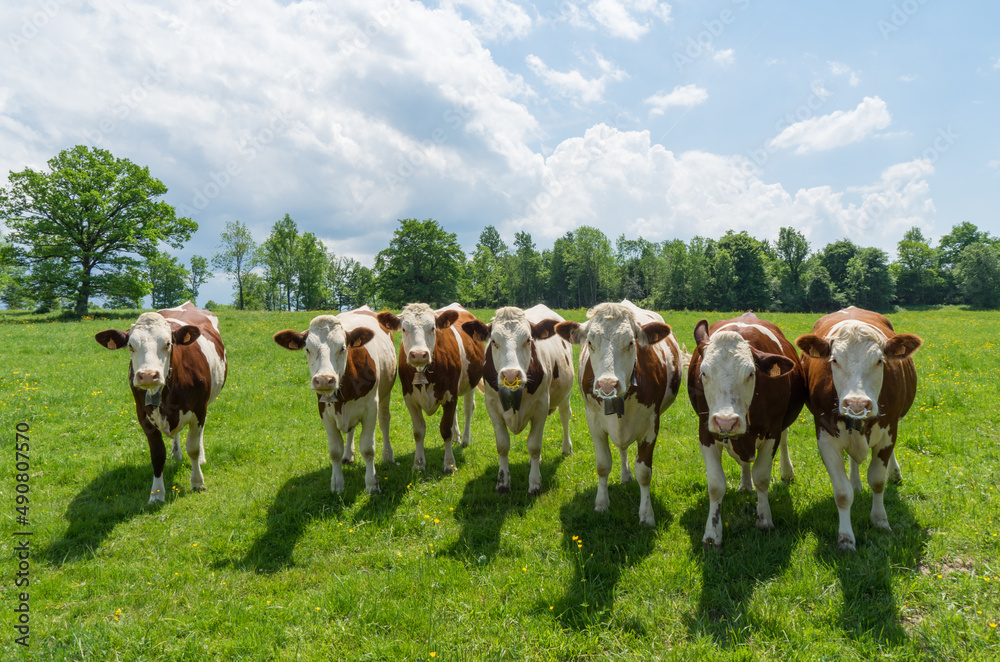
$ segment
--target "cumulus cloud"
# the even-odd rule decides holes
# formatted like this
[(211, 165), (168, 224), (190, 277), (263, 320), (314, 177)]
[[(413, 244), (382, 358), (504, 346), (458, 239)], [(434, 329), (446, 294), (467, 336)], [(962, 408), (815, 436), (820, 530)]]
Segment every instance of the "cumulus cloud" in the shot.
[(855, 109), (848, 111), (836, 111), (830, 114), (807, 119), (790, 125), (770, 142), (769, 146), (773, 149), (795, 148), (795, 153), (802, 154), (818, 151), (824, 151), (851, 144), (862, 140), (871, 135), (874, 131), (886, 128), (891, 122), (891, 116), (884, 101), (877, 96), (864, 98)]
[(653, 241), (697, 235), (717, 237), (729, 230), (745, 230), (759, 238), (776, 238), (780, 226), (799, 227), (816, 246), (848, 235), (869, 246), (881, 240), (870, 235), (873, 228), (879, 228), (879, 236), (895, 238), (907, 227), (917, 224), (926, 226), (926, 217), (934, 211), (927, 180), (934, 170), (927, 160), (899, 164), (887, 168), (876, 182), (839, 191), (825, 185), (789, 192), (781, 184), (762, 181), (753, 163), (742, 157), (718, 155), (699, 151), (676, 153), (650, 141), (649, 132), (621, 131), (603, 124), (592, 127), (582, 137), (566, 140), (547, 158), (539, 175), (537, 193), (522, 215), (511, 222), (511, 230), (522, 229), (552, 240), (582, 225), (596, 226), (610, 236), (641, 236)]
[(508, 0), (443, 0), (440, 4), (441, 9), (452, 10), (460, 14), (463, 8), (474, 16), (470, 21), (477, 36), (486, 41), (522, 38), (528, 35), (532, 27), (532, 19), (522, 7)]
[(664, 23), (670, 22), (671, 8), (669, 4), (655, 0), (594, 0), (588, 4), (588, 10), (593, 19), (608, 31), (612, 36), (629, 40), (636, 41), (646, 34), (652, 28), (649, 19), (658, 19)]
[(704, 102), (709, 98), (706, 90), (694, 84), (689, 84), (684, 86), (676, 86), (670, 93), (660, 93), (647, 98), (644, 102), (654, 107), (650, 110), (650, 116), (662, 115), (669, 107), (693, 107)]
[(713, 59), (722, 66), (727, 67), (734, 63), (734, 49), (731, 48), (719, 51), (713, 53)]
[(601, 101), (608, 83), (612, 81), (620, 81), (627, 77), (626, 73), (598, 54), (596, 58), (596, 66), (602, 73), (595, 78), (587, 78), (578, 70), (563, 72), (556, 71), (548, 67), (539, 57), (532, 55), (526, 56), (526, 62), (531, 69), (547, 86), (563, 96), (577, 100), (583, 103), (592, 103)]
[(844, 63), (831, 61), (828, 64), (831, 74), (840, 77), (846, 77), (850, 86), (854, 87), (860, 84), (860, 79), (857, 73)]

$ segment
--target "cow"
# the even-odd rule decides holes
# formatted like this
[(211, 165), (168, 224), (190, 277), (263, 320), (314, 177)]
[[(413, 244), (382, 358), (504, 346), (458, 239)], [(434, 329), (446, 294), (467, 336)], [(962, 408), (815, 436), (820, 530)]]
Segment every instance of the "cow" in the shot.
[(368, 494), (380, 493), (374, 463), (374, 434), (377, 420), (382, 436), (382, 462), (394, 462), (389, 434), (390, 412), (390, 394), (397, 374), (391, 333), (380, 325), (375, 313), (366, 307), (334, 315), (321, 315), (314, 318), (306, 331), (298, 332), (288, 329), (275, 333), (273, 339), (279, 345), (293, 351), (305, 349), (311, 378), (310, 386), (317, 396), (319, 415), (326, 431), (332, 468), (330, 489), (332, 493), (341, 493), (344, 489), (342, 465), (353, 461), (353, 441), (356, 425), (362, 425), (358, 445), (366, 466), (365, 484)]
[(571, 346), (555, 334), (556, 325), (564, 318), (540, 303), (526, 311), (516, 307), (499, 308), (488, 325), (478, 321), (465, 322), (463, 326), (466, 332), (488, 344), (483, 370), (486, 409), (494, 429), (499, 462), (496, 493), (510, 493), (509, 449), (511, 433), (518, 434), (530, 424), (527, 445), (530, 461), (528, 492), (532, 497), (542, 492), (540, 461), (545, 421), (558, 408), (562, 425), (562, 452), (565, 457), (573, 453), (569, 430), (571, 416), (570, 399), (574, 378)]
[(471, 421), (475, 407), (475, 390), (482, 376), (484, 352), (483, 342), (475, 339), (462, 328), (462, 324), (478, 319), (456, 303), (435, 311), (425, 303), (412, 303), (403, 308), (399, 317), (388, 311), (378, 313), (378, 320), (387, 329), (401, 332), (401, 344), (398, 356), (398, 370), (405, 404), (410, 414), (416, 447), (413, 471), (423, 471), (426, 467), (424, 441), (426, 430), (424, 414), (432, 415), (441, 407), (440, 433), (444, 441), (444, 474), (451, 474), (456, 470), (452, 444), (458, 437), (457, 403), (463, 397), (464, 428), (461, 438), (461, 447), (468, 447), (471, 440)]
[(586, 323), (562, 322), (556, 328), (559, 335), (573, 343), (582, 345), (579, 360), (579, 384), (585, 402), (587, 423), (594, 444), (598, 477), (595, 511), (602, 512), (609, 508), (607, 480), (612, 464), (608, 438), (618, 447), (621, 460), (621, 479), (624, 484), (632, 479), (627, 452), (633, 442), (638, 442), (635, 472), (640, 488), (639, 520), (643, 525), (656, 526), (650, 495), (652, 460), (662, 412), (675, 400), (681, 381), (681, 349), (670, 328), (659, 314), (639, 308), (626, 299), (620, 303), (603, 303), (589, 309)]
[(722, 546), (723, 530), (721, 512), (721, 502), (726, 490), (726, 481), (722, 466), (723, 447), (741, 466), (740, 491), (757, 489), (757, 528), (767, 531), (775, 529), (767, 496), (774, 456), (780, 446), (781, 480), (791, 481), (795, 475), (787, 451), (788, 430), (801, 411), (808, 397), (797, 351), (776, 326), (748, 312), (740, 317), (716, 322), (710, 326), (706, 319), (699, 320), (694, 331), (696, 346), (689, 364), (687, 387), (690, 401), (699, 418), (699, 441), (705, 466), (710, 506), (702, 543), (706, 549)]
[(148, 504), (165, 503), (163, 473), (166, 457), (163, 435), (173, 438), (172, 455), (175, 460), (182, 460), (179, 437), (183, 428), (187, 427), (186, 449), (191, 461), (191, 489), (197, 492), (205, 489), (202, 465), (206, 461), (203, 437), (208, 405), (221, 393), (227, 374), (227, 357), (219, 330), (218, 319), (212, 312), (198, 309), (189, 301), (178, 307), (141, 314), (126, 332), (110, 328), (95, 335), (95, 340), (105, 348), (115, 350), (127, 347), (130, 355), (128, 378), (135, 404), (137, 419), (147, 439), (154, 476)]
[[(883, 315), (854, 306), (820, 318), (814, 325), (813, 333), (800, 336), (795, 342), (802, 351), (801, 362), (808, 390), (808, 406), (814, 418), (819, 452), (830, 477), (839, 514), (838, 549), (845, 552), (855, 552), (855, 540), (850, 517), (854, 494), (862, 489), (858, 466), (872, 453), (867, 476), (872, 492), (871, 521), (876, 528), (891, 531), (884, 505), (884, 491), (887, 477), (898, 481), (901, 476), (894, 454), (899, 422), (911, 407), (916, 393), (917, 375), (912, 356), (923, 340), (915, 334), (896, 333), (890, 321)], [(843, 459), (845, 450), (851, 459), (851, 479), (846, 476)]]

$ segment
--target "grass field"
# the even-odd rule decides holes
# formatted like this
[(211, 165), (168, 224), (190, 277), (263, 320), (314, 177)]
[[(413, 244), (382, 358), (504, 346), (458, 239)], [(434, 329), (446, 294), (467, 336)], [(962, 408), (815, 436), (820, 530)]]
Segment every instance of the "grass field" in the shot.
[[(836, 553), (837, 514), (828, 477), (818, 456), (807, 410), (792, 428), (789, 446), (797, 473), (794, 483), (772, 483), (771, 503), (777, 530), (769, 534), (755, 528), (755, 495), (736, 492), (738, 466), (726, 459), (725, 549), (705, 553), (700, 543), (709, 504), (694, 415), (684, 391), (664, 416), (654, 459), (652, 490), (657, 527), (638, 527), (638, 485), (620, 485), (613, 469), (608, 513), (593, 512), (597, 478), (581, 397), (573, 390), (573, 456), (560, 454), (558, 415), (549, 420), (542, 460), (543, 494), (529, 499), (524, 433), (511, 445), (512, 494), (495, 495), (497, 462), (492, 430), (480, 395), (469, 449), (456, 448), (457, 474), (444, 477), (436, 422), (428, 425), (427, 473), (414, 475), (411, 425), (396, 384), (391, 430), (398, 465), (376, 465), (383, 494), (370, 497), (364, 491), (364, 463), (346, 467), (344, 494), (329, 493), (330, 464), (304, 357), (279, 348), (270, 338), (277, 329), (306, 327), (313, 314), (223, 312), (220, 317), (230, 365), (228, 384), (210, 410), (205, 437), (207, 493), (190, 492), (190, 465), (167, 458), (165, 506), (146, 506), (152, 471), (126, 383), (127, 353), (103, 350), (91, 337), (107, 327), (127, 328), (134, 317), (57, 322), (11, 313), (0, 319), (0, 420), (4, 437), (0, 484), (3, 560), (0, 564), (0, 659), (75, 660), (876, 660), (1000, 660), (1000, 449), (1000, 357), (996, 337), (1000, 313), (947, 309), (892, 315), (897, 330), (921, 334), (926, 344), (915, 356), (920, 379), (916, 404), (902, 424), (897, 453), (905, 478), (885, 495), (891, 534), (869, 524), (870, 491), (857, 496), (852, 510), (858, 553)], [(17, 605), (15, 531), (30, 530), (30, 649), (14, 644)], [(15, 425), (30, 424), (30, 513), (28, 527), (15, 523)], [(815, 315), (771, 314), (790, 339), (811, 329)], [(689, 347), (698, 312), (663, 315)], [(567, 318), (583, 320), (584, 311), (565, 311)]]

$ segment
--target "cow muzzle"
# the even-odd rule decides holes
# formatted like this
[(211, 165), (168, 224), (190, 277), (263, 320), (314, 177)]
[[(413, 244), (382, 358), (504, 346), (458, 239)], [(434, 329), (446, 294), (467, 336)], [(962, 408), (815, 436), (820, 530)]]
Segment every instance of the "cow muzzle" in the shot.
[(709, 425), (709, 431), (722, 439), (727, 439), (741, 435), (745, 432), (745, 426), (741, 417), (736, 415), (723, 415), (717, 414), (710, 417)]
[(501, 371), (499, 376), (498, 393), (502, 407), (505, 412), (512, 409), (517, 413), (521, 407), (525, 382), (523, 378), (523, 374), (520, 370), (506, 369)]
[(311, 388), (318, 393), (325, 394), (330, 394), (335, 392), (339, 389), (338, 378), (334, 375), (317, 375), (312, 378)]
[(152, 390), (160, 388), (164, 385), (161, 377), (162, 373), (158, 370), (142, 370), (135, 373), (134, 382), (137, 387), (144, 390)]
[(841, 414), (846, 417), (852, 419), (863, 420), (875, 417), (874, 404), (870, 398), (866, 397), (844, 397), (841, 403)]

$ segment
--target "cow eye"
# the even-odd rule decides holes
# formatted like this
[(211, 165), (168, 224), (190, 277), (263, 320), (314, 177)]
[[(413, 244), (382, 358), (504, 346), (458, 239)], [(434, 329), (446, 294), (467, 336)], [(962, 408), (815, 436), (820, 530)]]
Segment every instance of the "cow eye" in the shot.
[(129, 344), (128, 348), (131, 353), (135, 353), (136, 352), (136, 348), (134, 346), (130, 345)]
[(880, 357), (877, 361), (876, 365), (878, 366), (882, 366), (884, 364), (884, 360), (881, 358)]
[(750, 380), (754, 377), (754, 373), (750, 373), (745, 377), (744, 381), (747, 382), (752, 381)]
[(499, 349), (499, 344), (494, 340), (492, 341), (491, 342), (491, 346), (495, 349)]
[(830, 363), (833, 364), (838, 364), (836, 357), (832, 356), (831, 355)]

